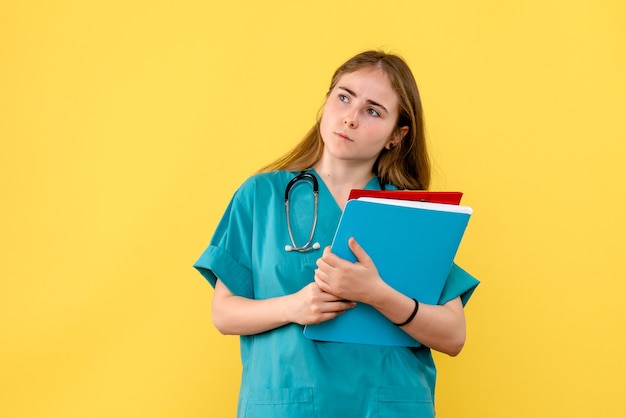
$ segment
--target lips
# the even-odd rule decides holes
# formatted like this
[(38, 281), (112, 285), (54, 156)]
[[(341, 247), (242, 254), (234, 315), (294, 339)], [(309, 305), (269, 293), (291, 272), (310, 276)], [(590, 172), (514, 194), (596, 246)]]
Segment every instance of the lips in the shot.
[(340, 138), (346, 141), (352, 141), (352, 139), (348, 136), (340, 132), (335, 132), (335, 136), (336, 135)]

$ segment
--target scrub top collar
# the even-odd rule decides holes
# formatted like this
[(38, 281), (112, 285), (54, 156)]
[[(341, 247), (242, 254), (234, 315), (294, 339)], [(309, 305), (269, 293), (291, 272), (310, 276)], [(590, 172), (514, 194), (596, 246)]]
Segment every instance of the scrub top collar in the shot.
[[(386, 186), (382, 182), (378, 176), (374, 175), (370, 180), (364, 187), (365, 190), (386, 190)], [(325, 194), (327, 194), (332, 197), (330, 191), (322, 177), (313, 167), (305, 171), (312, 173), (318, 180), (320, 191), (320, 193), (322, 188)], [(333, 196), (332, 200), (339, 209), (339, 206)]]

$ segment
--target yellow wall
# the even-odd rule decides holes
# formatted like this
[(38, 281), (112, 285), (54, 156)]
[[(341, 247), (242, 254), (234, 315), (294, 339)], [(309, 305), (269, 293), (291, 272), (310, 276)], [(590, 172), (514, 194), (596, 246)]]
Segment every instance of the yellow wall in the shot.
[(221, 337), (210, 325), (210, 287), (190, 266), (204, 248), (233, 190), (253, 171), (294, 144), (312, 124), (332, 71), (346, 58), (366, 48), (382, 47), (402, 54), (412, 66), (423, 95), (432, 153), (436, 166), (435, 189), (461, 189), (475, 213), (457, 260), (483, 281), (468, 307), (469, 338), (460, 358), (436, 357), (441, 371), (437, 397), (438, 417), (621, 417), (626, 415), (626, 303), (624, 162), (626, 155), (626, 5), (622, 0), (442, 1), (334, 1), (299, 2), (113, 1), (105, 2), (24, 0), (0, 2), (0, 252), (0, 417), (226, 417), (234, 414), (239, 378), (237, 337)]

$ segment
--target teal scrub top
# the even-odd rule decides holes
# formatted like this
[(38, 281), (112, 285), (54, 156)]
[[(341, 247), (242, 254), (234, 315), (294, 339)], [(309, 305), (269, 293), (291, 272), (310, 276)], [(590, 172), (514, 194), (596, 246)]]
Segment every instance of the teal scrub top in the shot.
[[(411, 348), (313, 341), (303, 336), (303, 326), (294, 323), (263, 333), (240, 337), (240, 349), (243, 368), (237, 416), (241, 418), (352, 417), (434, 417), (434, 394), (436, 371), (430, 350), (426, 347)], [(316, 260), (321, 256), (323, 248), (331, 244), (342, 212), (320, 177), (312, 170), (319, 183), (318, 219), (313, 241), (320, 243), (321, 249), (305, 253), (285, 252), (285, 244), (291, 244), (286, 222), (284, 195), (287, 184), (297, 173), (280, 171), (258, 174), (248, 179), (235, 193), (207, 248), (194, 265), (213, 287), (218, 277), (233, 294), (254, 299), (265, 299), (295, 293), (313, 280)], [(307, 241), (313, 220), (313, 193), (309, 182), (299, 180), (292, 189), (290, 197), (292, 229), (297, 246)], [(440, 298), (440, 305), (459, 296), (465, 304), (478, 284), (477, 280), (454, 264)], [(377, 178), (373, 178), (365, 188), (376, 189), (380, 187)]]

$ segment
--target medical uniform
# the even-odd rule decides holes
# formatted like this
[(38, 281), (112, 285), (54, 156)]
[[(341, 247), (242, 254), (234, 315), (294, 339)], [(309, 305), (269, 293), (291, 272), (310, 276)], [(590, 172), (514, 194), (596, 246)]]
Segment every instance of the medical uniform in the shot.
[[(238, 410), (238, 418), (389, 417), (434, 417), (434, 392), (436, 369), (428, 347), (411, 348), (312, 341), (303, 336), (303, 325), (290, 324), (258, 335), (240, 336), (243, 369)], [(208, 247), (194, 266), (214, 286), (218, 277), (233, 294), (255, 299), (265, 299), (294, 293), (313, 281), (316, 260), (322, 255), (323, 248), (331, 244), (342, 212), (320, 177), (312, 170), (319, 180), (319, 198), (318, 219), (313, 242), (319, 242), (321, 249), (304, 253), (285, 251), (285, 244), (291, 244), (286, 224), (284, 195), (286, 185), (297, 173), (280, 171), (258, 174), (248, 179), (235, 193)], [(290, 198), (293, 234), (297, 245), (302, 245), (308, 238), (313, 220), (313, 195), (310, 182), (300, 181), (292, 189)], [(461, 295), (464, 305), (479, 282), (455, 264), (450, 273), (440, 300), (442, 304)], [(379, 189), (378, 178), (373, 178), (365, 188)]]

